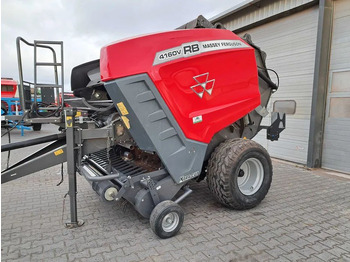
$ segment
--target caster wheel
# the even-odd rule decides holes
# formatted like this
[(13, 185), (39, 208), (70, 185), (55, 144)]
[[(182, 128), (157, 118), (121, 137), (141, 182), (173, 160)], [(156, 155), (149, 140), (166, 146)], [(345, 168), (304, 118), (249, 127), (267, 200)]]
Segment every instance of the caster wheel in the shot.
[(153, 210), (150, 217), (150, 224), (153, 231), (157, 236), (164, 239), (169, 238), (176, 235), (179, 231), (182, 226), (184, 219), (184, 212), (180, 206), (176, 203), (170, 200), (166, 200), (158, 204)]

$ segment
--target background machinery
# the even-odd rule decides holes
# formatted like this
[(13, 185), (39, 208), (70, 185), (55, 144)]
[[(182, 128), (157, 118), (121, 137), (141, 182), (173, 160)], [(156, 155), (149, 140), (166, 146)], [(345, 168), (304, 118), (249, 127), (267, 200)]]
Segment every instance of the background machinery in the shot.
[[(41, 143), (52, 141), (52, 143), (24, 159), (2, 172), (2, 183), (6, 182), (67, 161), (71, 217), (68, 227), (77, 227), (83, 223), (77, 217), (76, 194), (76, 171), (85, 178), (100, 197), (106, 201), (125, 199), (143, 216), (150, 219), (151, 229), (161, 238), (173, 237), (180, 229), (184, 220), (184, 212), (178, 204), (192, 192), (187, 183), (192, 180), (200, 181), (206, 178), (210, 190), (220, 203), (234, 209), (247, 209), (258, 205), (268, 192), (272, 178), (272, 164), (267, 151), (251, 139), (263, 128), (267, 129), (267, 139), (277, 140), (286, 123), (284, 115), (275, 113), (271, 126), (261, 126), (262, 118), (268, 114), (266, 106), (272, 93), (279, 87), (271, 81), (265, 63), (266, 54), (251, 42), (249, 34), (242, 39), (219, 24), (214, 25), (200, 16), (194, 20), (173, 31), (147, 35), (113, 43), (102, 48), (100, 58), (73, 68), (71, 76), (71, 89), (82, 107), (64, 107), (64, 101), (45, 116), (39, 116), (43, 106), (37, 105), (26, 107), (23, 98), (20, 105), (27, 109), (26, 120), (31, 121), (50, 121), (60, 127), (61, 133), (27, 141), (2, 146), (2, 152)], [(52, 66), (60, 66), (56, 60)], [(58, 83), (54, 88), (62, 88)]]
[(41, 124), (36, 124), (22, 123), (17, 121), (23, 113), (22, 109), (20, 105), (20, 99), (16, 96), (17, 86), (17, 82), (11, 78), (1, 78), (1, 115), (2, 119), (1, 120), (2, 128), (11, 128), (16, 125), (17, 128), (21, 130), (22, 137), (24, 129), (31, 129), (27, 126), (32, 126), (34, 131), (41, 131)]

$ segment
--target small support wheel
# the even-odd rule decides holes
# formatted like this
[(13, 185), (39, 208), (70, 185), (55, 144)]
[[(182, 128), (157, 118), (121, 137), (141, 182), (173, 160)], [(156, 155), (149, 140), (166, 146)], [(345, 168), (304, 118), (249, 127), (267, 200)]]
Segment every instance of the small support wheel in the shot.
[(184, 219), (184, 212), (182, 208), (176, 203), (170, 200), (166, 200), (158, 204), (153, 210), (150, 217), (150, 224), (153, 231), (157, 236), (164, 239), (169, 238), (176, 235), (179, 231), (182, 226)]

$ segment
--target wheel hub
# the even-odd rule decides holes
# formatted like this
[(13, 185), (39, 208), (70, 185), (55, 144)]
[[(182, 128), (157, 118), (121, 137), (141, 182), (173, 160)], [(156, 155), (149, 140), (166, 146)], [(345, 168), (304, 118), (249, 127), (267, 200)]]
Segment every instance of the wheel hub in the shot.
[(176, 212), (172, 212), (168, 214), (163, 218), (162, 225), (162, 227), (165, 232), (173, 232), (171, 231), (175, 230), (179, 223), (179, 216)]
[(253, 158), (249, 158), (243, 162), (240, 168), (237, 179), (239, 189), (243, 195), (252, 195), (256, 193), (260, 188), (262, 184), (264, 177), (264, 169), (262, 164), (259, 159)]

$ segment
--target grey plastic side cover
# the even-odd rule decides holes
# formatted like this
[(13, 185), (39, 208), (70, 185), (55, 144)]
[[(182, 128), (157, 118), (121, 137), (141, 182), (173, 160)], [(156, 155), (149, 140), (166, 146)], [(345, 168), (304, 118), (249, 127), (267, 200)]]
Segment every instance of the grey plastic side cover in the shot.
[(120, 108), (116, 107), (120, 114), (127, 118), (130, 125), (129, 131), (139, 147), (143, 150), (157, 152), (166, 168), (176, 183), (181, 183), (200, 175), (207, 147), (207, 144), (192, 140), (186, 138), (171, 112), (152, 81), (147, 74), (141, 74), (118, 79), (105, 83), (106, 90), (116, 105), (122, 102), (127, 111), (121, 112)]

